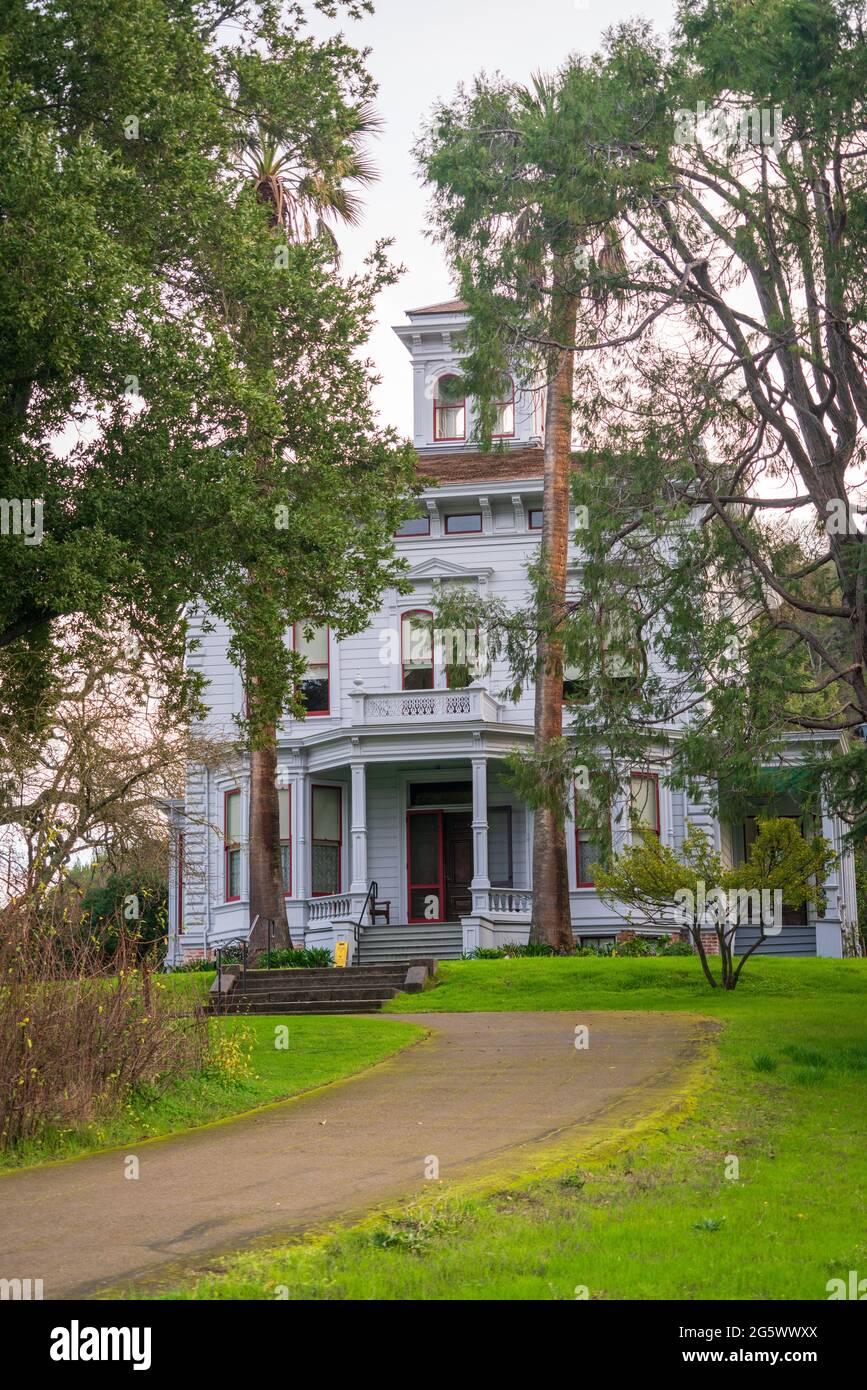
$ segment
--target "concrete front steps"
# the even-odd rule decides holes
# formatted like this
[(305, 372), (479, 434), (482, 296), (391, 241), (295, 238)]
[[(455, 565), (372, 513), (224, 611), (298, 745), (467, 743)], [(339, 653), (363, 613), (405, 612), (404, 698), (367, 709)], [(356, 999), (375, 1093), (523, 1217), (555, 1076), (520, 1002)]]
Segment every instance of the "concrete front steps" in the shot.
[(210, 993), (210, 1012), (295, 1015), (366, 1013), (379, 1011), (383, 1003), (405, 989), (421, 989), (417, 974), (409, 982), (407, 965), (397, 964), (340, 968), (248, 970), (245, 987), (242, 975), (233, 968), (231, 976), (224, 971), (224, 989), (220, 999), (214, 985)]
[(444, 960), (460, 959), (463, 948), (462, 926), (458, 923), (383, 924), (367, 925), (358, 933), (359, 963), (362, 967), (398, 962), (405, 963), (421, 958)]

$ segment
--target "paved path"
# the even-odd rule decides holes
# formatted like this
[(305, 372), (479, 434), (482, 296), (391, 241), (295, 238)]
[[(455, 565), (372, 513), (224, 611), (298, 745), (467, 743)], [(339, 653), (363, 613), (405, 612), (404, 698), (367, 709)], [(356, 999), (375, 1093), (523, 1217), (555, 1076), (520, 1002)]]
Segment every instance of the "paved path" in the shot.
[[(425, 1161), (434, 1154), (443, 1180), (495, 1171), (533, 1171), (533, 1146), (556, 1135), (579, 1153), (590, 1137), (613, 1125), (628, 1124), (675, 1094), (705, 1025), (679, 1014), (544, 1013), (401, 1015), (432, 1030), (429, 1037), (360, 1076), (226, 1124), (69, 1163), (0, 1177), (0, 1278), (43, 1278), (45, 1298), (86, 1297), (132, 1280), (167, 1275), (259, 1237), (307, 1230), (340, 1217), (353, 1217), (381, 1202), (426, 1191)], [(138, 1154), (140, 1179), (124, 1177), (125, 1153)], [(590, 1026), (590, 1048), (575, 1050), (575, 1025)]]

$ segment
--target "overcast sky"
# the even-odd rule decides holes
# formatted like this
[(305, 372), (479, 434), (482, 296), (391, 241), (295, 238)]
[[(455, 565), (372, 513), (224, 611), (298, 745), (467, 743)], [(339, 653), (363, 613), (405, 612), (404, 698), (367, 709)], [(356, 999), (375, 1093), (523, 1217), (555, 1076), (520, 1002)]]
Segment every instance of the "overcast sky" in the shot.
[[(365, 194), (366, 215), (360, 227), (338, 231), (347, 268), (356, 269), (376, 238), (394, 238), (394, 259), (406, 268), (398, 284), (380, 297), (377, 324), (369, 349), (383, 380), (376, 397), (383, 419), (406, 435), (412, 434), (409, 356), (390, 328), (404, 320), (404, 310), (451, 297), (452, 287), (442, 252), (423, 235), (427, 195), (416, 175), (411, 150), (425, 115), (437, 99), (451, 96), (461, 81), (469, 81), (478, 71), (500, 71), (511, 79), (526, 81), (535, 70), (555, 70), (571, 52), (594, 52), (605, 28), (623, 19), (642, 14), (664, 32), (671, 26), (675, 0), (374, 0), (376, 14), (359, 22), (341, 21), (341, 27), (354, 45), (371, 48), (369, 66), (379, 86), (378, 108), (385, 127), (370, 149), (381, 177)], [(316, 33), (332, 29), (334, 24), (317, 18), (311, 26)]]

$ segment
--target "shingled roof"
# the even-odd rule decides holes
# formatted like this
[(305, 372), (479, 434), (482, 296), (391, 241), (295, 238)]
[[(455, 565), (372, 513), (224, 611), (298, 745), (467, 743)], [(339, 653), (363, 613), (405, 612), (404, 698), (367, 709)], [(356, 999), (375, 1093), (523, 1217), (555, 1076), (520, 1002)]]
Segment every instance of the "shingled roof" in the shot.
[(467, 303), (459, 299), (454, 299), (449, 301), (436, 304), (407, 310), (407, 314), (412, 315), (417, 315), (462, 312), (466, 312), (468, 308)]
[(423, 453), (418, 456), (417, 469), (420, 478), (433, 483), (484, 482), (541, 478), (543, 474), (543, 449), (538, 445), (488, 454), (466, 449), (452, 452)]

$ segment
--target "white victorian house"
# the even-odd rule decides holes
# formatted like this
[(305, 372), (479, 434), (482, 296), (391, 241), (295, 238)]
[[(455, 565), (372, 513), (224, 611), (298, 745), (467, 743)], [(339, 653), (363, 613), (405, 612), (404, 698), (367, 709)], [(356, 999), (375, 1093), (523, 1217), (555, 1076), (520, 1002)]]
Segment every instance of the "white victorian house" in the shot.
[[(421, 515), (403, 526), (395, 545), (407, 562), (411, 592), (391, 591), (366, 632), (338, 643), (326, 628), (290, 634), (307, 656), (306, 720), (287, 719), (278, 729), (281, 832), (287, 914), (294, 942), (330, 946), (347, 939), (351, 957), (369, 962), (423, 956), (455, 957), (477, 946), (527, 938), (532, 897), (532, 815), (507, 785), (504, 761), (511, 750), (532, 745), (532, 690), (516, 705), (499, 697), (509, 677), (497, 664), (468, 686), (449, 679), (448, 654), (431, 645), (425, 625), (440, 585), (462, 584), (518, 604), (526, 587), (526, 567), (540, 541), (543, 427), (538, 394), (515, 385), (499, 405), (499, 451), (485, 456), (472, 447), (473, 401), (457, 398), (450, 382), (466, 317), (462, 303), (454, 301), (414, 310), (396, 330), (411, 360), (414, 400), (414, 442), (422, 481)], [(231, 769), (189, 766), (185, 798), (171, 806), (176, 854), (170, 885), (170, 963), (201, 954), (249, 933), (247, 852), (248, 771), (241, 757)], [(687, 821), (705, 828), (725, 857), (738, 862), (754, 834), (754, 818), (726, 824), (648, 771), (624, 768), (621, 805), (611, 808), (614, 848), (630, 833), (628, 807), (674, 847), (682, 841)], [(843, 852), (829, 879), (827, 908), (821, 919), (810, 909), (786, 914), (783, 930), (759, 949), (780, 954), (840, 956), (856, 909), (853, 857)], [(207, 677), (208, 734), (231, 740), (242, 697), (239, 673), (226, 658), (226, 630), (207, 630), (198, 622), (198, 645), (188, 658)], [(623, 920), (601, 903), (590, 878), (596, 849), (574, 820), (566, 823), (572, 920), (576, 938), (598, 941), (621, 931)], [(839, 852), (843, 829), (834, 816), (824, 815), (819, 827)], [(802, 810), (782, 789), (773, 813), (802, 818)], [(362, 909), (375, 883), (376, 919)], [(800, 741), (792, 739), (789, 758), (797, 762)], [(753, 938), (749, 927), (739, 931), (739, 945)]]

